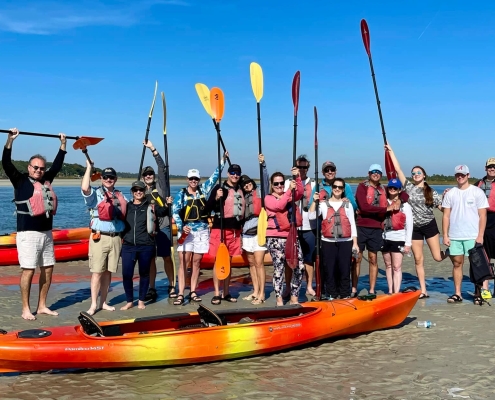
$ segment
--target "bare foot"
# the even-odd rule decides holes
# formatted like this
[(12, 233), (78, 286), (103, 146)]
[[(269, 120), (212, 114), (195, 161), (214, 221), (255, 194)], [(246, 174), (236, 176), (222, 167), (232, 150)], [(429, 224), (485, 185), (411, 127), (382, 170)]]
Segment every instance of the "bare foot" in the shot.
[(91, 316), (95, 314), (96, 312), (96, 306), (93, 307), (93, 306), (87, 311), (87, 315), (88, 314)]
[(138, 308), (141, 309), (145, 309), (146, 307), (145, 308), (145, 303), (143, 301), (139, 300), (138, 303)]
[(23, 319), (28, 320), (36, 320), (36, 317), (28, 310), (26, 311), (24, 311), (21, 316), (22, 316)]
[(37, 310), (37, 314), (45, 314), (54, 316), (58, 316), (59, 315), (58, 312), (50, 310), (48, 307), (42, 307), (44, 308), (40, 308)]
[(115, 307), (111, 306), (107, 305), (109, 304), (103, 303), (101, 307), (101, 309), (108, 311), (115, 311)]
[(123, 311), (130, 309), (131, 308), (133, 308), (133, 302), (129, 302), (124, 306), (119, 309)]

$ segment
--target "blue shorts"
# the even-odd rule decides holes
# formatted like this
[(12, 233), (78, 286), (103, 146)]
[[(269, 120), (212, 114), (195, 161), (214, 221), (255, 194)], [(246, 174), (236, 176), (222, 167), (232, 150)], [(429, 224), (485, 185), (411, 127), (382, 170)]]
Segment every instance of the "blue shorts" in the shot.
[(301, 248), (303, 255), (303, 260), (304, 264), (312, 265), (315, 260), (315, 252), (316, 240), (315, 231), (311, 230), (306, 230), (302, 231), (298, 230), (298, 237)]
[(162, 228), (158, 233), (155, 238), (156, 248), (157, 249), (156, 254), (157, 257), (171, 257), (171, 249), (170, 230), (170, 226)]
[(475, 244), (475, 239), (463, 240), (459, 240), (451, 239), (449, 249), (451, 257), (452, 256), (456, 256), (463, 255), (467, 256), (469, 255), (468, 251), (473, 248), (474, 248)]

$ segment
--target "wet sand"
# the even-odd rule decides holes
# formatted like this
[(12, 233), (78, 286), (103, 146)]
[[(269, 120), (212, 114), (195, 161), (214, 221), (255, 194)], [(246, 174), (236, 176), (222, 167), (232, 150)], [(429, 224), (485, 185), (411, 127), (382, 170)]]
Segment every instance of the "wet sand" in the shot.
[[(232, 361), (182, 367), (73, 373), (37, 373), (0, 377), (0, 398), (5, 399), (89, 399), (97, 396), (108, 399), (136, 398), (157, 399), (273, 399), (277, 398), (298, 399), (448, 399), (457, 396), (472, 399), (494, 399), (495, 395), (491, 382), (495, 365), (491, 337), (495, 327), (493, 315), (495, 308), (488, 306), (474, 306), (472, 302), (473, 285), (469, 283), (467, 262), (464, 267), (463, 302), (459, 304), (447, 304), (446, 299), (453, 291), (450, 260), (435, 263), (425, 245), (425, 262), (429, 299), (419, 300), (407, 319), (397, 328), (322, 342), (282, 353)], [(1, 328), (7, 330), (36, 328), (45, 326), (77, 324), (78, 312), (90, 308), (89, 273), (86, 261), (57, 264), (53, 283), (49, 295), (49, 304), (61, 314), (57, 317), (41, 315), (35, 323), (22, 320), (18, 285), (19, 267), (2, 267), (0, 280)], [(98, 321), (178, 312), (178, 307), (171, 304), (166, 294), (168, 283), (159, 261), (158, 289), (159, 301), (141, 310), (135, 308), (128, 311), (100, 312), (95, 316)], [(239, 297), (239, 304), (222, 303), (221, 308), (253, 307), (241, 298), (250, 292), (248, 268), (235, 268), (231, 294)], [(212, 271), (203, 270), (198, 292), (208, 306), (212, 296)], [(109, 303), (118, 309), (126, 301), (118, 272), (114, 277)], [(405, 257), (403, 287), (417, 285), (413, 258)], [(275, 301), (271, 285), (272, 268), (267, 267), (267, 306), (273, 306)], [(363, 261), (359, 289), (365, 293), (369, 284), (367, 262)], [(387, 290), (383, 263), (379, 256), (380, 266), (377, 289), (380, 294)], [(438, 325), (430, 329), (416, 328), (416, 320), (430, 320)], [(37, 300), (37, 285), (33, 285), (32, 306)], [(195, 310), (194, 304), (181, 307), (185, 311)], [(301, 300), (305, 300), (303, 286)]]

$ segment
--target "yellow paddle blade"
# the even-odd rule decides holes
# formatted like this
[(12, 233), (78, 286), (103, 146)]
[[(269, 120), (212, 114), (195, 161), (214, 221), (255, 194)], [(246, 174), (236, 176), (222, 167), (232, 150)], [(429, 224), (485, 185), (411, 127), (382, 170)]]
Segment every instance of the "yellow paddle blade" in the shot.
[(223, 243), (220, 243), (218, 250), (216, 255), (214, 268), (216, 276), (219, 280), (224, 280), (229, 276), (230, 272), (230, 257), (227, 246)]
[(151, 118), (153, 114), (156, 98), (158, 83), (156, 80), (155, 85), (154, 95), (153, 99), (149, 115), (149, 118)]
[(262, 208), (259, 215), (258, 220), (257, 233), (258, 245), (263, 247), (266, 243), (266, 233), (268, 222), (268, 217), (265, 208)]
[(210, 90), (210, 101), (212, 116), (218, 124), (222, 120), (224, 113), (224, 94), (220, 88), (215, 87)]
[(260, 65), (254, 62), (250, 63), (250, 73), (252, 89), (257, 102), (259, 103), (263, 95), (263, 73)]
[(166, 135), (166, 103), (165, 99), (164, 92), (161, 92), (162, 103), (163, 113), (163, 134)]
[(177, 272), (176, 268), (175, 253), (173, 245), (171, 247), (171, 257), (173, 265), (173, 282), (169, 282), (169, 285), (175, 287), (176, 283)]
[(208, 115), (212, 118), (214, 118), (212, 112), (210, 102), (210, 92), (209, 88), (205, 85), (201, 83), (197, 83), (195, 86), (196, 91), (199, 98), (204, 108)]

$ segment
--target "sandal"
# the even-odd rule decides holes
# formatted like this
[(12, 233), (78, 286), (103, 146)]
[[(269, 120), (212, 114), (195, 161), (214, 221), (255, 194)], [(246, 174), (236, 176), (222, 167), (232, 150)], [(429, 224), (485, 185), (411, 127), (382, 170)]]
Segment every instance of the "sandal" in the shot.
[(155, 288), (149, 288), (147, 293), (145, 297), (145, 301), (151, 301), (155, 302), (157, 300), (158, 296), (157, 292)]
[(175, 286), (169, 286), (168, 288), (168, 292), (169, 298), (177, 298), (178, 296), (178, 295), (175, 290)]
[(480, 306), (482, 305), (484, 301), (481, 297), (477, 296), (475, 297), (474, 297), (473, 301), (474, 305), (478, 305)]
[(237, 301), (237, 299), (232, 297), (231, 294), (228, 294), (222, 298), (222, 300), (233, 303), (236, 303)]
[(265, 299), (261, 299), (255, 298), (251, 301), (251, 304), (255, 305), (259, 305), (264, 303), (265, 301)]
[(184, 299), (185, 300), (183, 295), (181, 294), (179, 294), (176, 299), (173, 303), (173, 305), (181, 305), (184, 303)]
[(213, 296), (211, 300), (211, 304), (216, 305), (220, 305), (222, 300), (223, 299), (219, 296)]
[(201, 297), (197, 295), (198, 294), (194, 291), (191, 291), (189, 295), (189, 299), (194, 302), (196, 302), (198, 303), (202, 301)]
[(459, 303), (463, 301), (463, 300), (459, 295), (455, 294), (452, 294), (447, 300), (448, 303)]
[(243, 297), (243, 300), (249, 301), (253, 301), (257, 299), (253, 294), (250, 294), (250, 295)]
[(430, 298), (430, 296), (424, 293), (421, 293), (418, 299), (423, 299)]
[(351, 292), (351, 296), (349, 297), (353, 298), (357, 298), (358, 297), (358, 293), (357, 291), (355, 292)]

